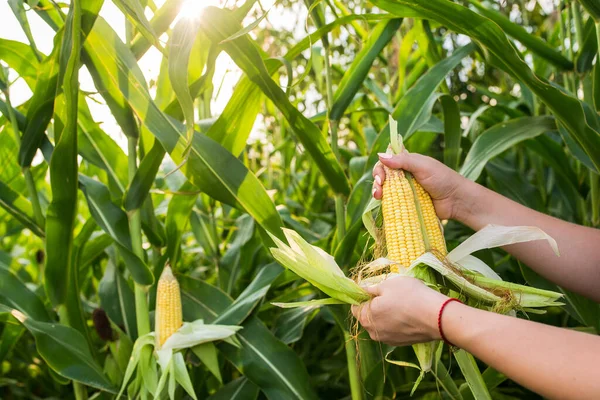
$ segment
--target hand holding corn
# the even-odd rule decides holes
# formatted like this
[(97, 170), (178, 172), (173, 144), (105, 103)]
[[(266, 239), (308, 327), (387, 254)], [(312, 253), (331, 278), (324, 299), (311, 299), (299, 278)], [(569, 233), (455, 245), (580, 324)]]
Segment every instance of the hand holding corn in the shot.
[(373, 190), (373, 196), (378, 200), (382, 198), (383, 190), (382, 185), (386, 178), (386, 169), (400, 169), (411, 172), (417, 181), (432, 198), (439, 219), (456, 219), (459, 215), (461, 199), (467, 192), (469, 186), (474, 184), (437, 160), (433, 158), (416, 153), (404, 152), (396, 155), (385, 153), (379, 153), (379, 161), (373, 170), (374, 183)]
[(440, 339), (437, 323), (437, 314), (442, 304), (449, 297), (429, 288), (419, 280), (411, 277), (396, 277), (387, 280), (378, 285), (365, 288), (374, 298), (370, 302), (357, 306), (352, 306), (352, 312), (362, 326), (370, 335), (371, 339), (395, 346), (404, 346), (419, 343), (424, 343)]
[(506, 246), (505, 250), (546, 278), (563, 287), (600, 302), (600, 290), (598, 290), (600, 269), (600, 230), (563, 221), (528, 208), (463, 177), (437, 160), (420, 154), (403, 152), (399, 154), (379, 154), (380, 161), (373, 170), (374, 183), (373, 196), (377, 199), (381, 199), (386, 178), (385, 168), (402, 169), (411, 173), (419, 184), (430, 194), (437, 214), (440, 219), (454, 219), (477, 231), (490, 224), (508, 226), (524, 225), (538, 227), (555, 239), (561, 251), (561, 257), (557, 257), (549, 246), (540, 241), (522, 243)]

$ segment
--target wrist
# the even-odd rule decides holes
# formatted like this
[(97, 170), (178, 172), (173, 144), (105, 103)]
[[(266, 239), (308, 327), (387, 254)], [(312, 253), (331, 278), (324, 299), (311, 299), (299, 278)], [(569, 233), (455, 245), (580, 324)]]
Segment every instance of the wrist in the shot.
[(438, 320), (440, 313), (440, 311), (445, 302), (451, 298), (436, 291), (436, 296), (435, 300), (431, 302), (432, 306), (427, 314), (427, 333), (431, 340), (441, 340), (441, 337), (438, 324)]
[(486, 201), (484, 200), (487, 189), (473, 181), (463, 178), (463, 180), (460, 184), (460, 190), (455, 199), (452, 215), (452, 219), (462, 223), (476, 230), (480, 229), (483, 225), (482, 218), (486, 213), (485, 209)]

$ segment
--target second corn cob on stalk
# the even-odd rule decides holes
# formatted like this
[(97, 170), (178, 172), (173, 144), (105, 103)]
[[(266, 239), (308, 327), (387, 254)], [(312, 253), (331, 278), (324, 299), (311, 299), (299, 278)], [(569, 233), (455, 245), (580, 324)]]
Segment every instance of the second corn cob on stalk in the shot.
[[(131, 357), (127, 367), (119, 396), (124, 391), (136, 370), (137, 374), (128, 388), (129, 398), (164, 398), (165, 387), (170, 399), (174, 399), (175, 389), (176, 384), (180, 384), (191, 398), (197, 399), (191, 380), (188, 374), (183, 355), (186, 349), (191, 348), (202, 361), (204, 356), (194, 351), (195, 346), (219, 340), (223, 340), (235, 346), (239, 345), (234, 335), (242, 327), (236, 326), (204, 324), (203, 320), (197, 320), (191, 323), (183, 322), (182, 306), (180, 288), (179, 284), (170, 266), (166, 265), (157, 284), (155, 315), (155, 331), (140, 337), (135, 342)], [(153, 347), (154, 357), (148, 357), (144, 354)], [(157, 363), (160, 367), (160, 379), (158, 379)]]
[(164, 269), (159, 280), (157, 287), (155, 317), (156, 348), (160, 349), (167, 339), (181, 327), (183, 323), (180, 289), (179, 284), (168, 264)]

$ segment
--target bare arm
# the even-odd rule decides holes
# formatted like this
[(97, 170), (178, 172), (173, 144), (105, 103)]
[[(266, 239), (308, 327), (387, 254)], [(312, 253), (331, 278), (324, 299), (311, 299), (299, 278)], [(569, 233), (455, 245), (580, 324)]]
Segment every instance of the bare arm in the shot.
[(561, 257), (556, 256), (547, 244), (537, 241), (508, 246), (504, 249), (550, 280), (568, 289), (579, 293), (600, 303), (600, 230), (569, 223), (528, 208), (496, 193), (480, 185), (471, 182), (467, 202), (461, 206), (456, 219), (477, 231), (488, 224), (509, 225), (525, 225), (538, 227), (546, 232), (557, 241)]
[[(597, 356), (600, 352), (600, 337), (588, 334), (550, 326), (480, 310), (454, 302), (447, 304), (442, 317), (442, 326), (447, 340), (464, 349), (518, 383), (548, 398), (557, 399), (600, 399), (600, 382), (597, 364)], [(376, 297), (364, 305), (352, 307), (353, 313), (372, 338), (396, 346), (400, 346), (440, 339), (437, 323), (437, 316), (441, 306), (448, 297), (427, 287), (417, 279), (405, 277), (397, 277), (385, 281), (379, 285), (368, 289)]]
[[(455, 219), (477, 231), (488, 224), (507, 225), (535, 226), (545, 231), (557, 241), (561, 256), (557, 257), (544, 242), (531, 242), (507, 246), (506, 250), (540, 274), (553, 282), (596, 301), (600, 303), (600, 234), (600, 230), (581, 226), (560, 220), (525, 207), (461, 176), (434, 159), (417, 154), (402, 154), (389, 158), (380, 155), (381, 162), (392, 168), (401, 168), (410, 171), (421, 184), (432, 196), (437, 213), (443, 219)], [(376, 180), (374, 197), (381, 197), (381, 182), (386, 178), (382, 168), (375, 168), (374, 173)]]
[(600, 382), (597, 364), (597, 355), (600, 351), (600, 338), (593, 335), (555, 327), (480, 310), (454, 302), (447, 305), (443, 313), (442, 322), (445, 335), (452, 343), (466, 350), (490, 366), (496, 369), (520, 384), (548, 398), (559, 399), (585, 399), (600, 398)]

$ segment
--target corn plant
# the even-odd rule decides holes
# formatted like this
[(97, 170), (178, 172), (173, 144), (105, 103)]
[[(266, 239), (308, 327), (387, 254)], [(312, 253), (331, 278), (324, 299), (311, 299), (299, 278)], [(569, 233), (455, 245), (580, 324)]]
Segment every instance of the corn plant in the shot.
[[(435, 357), (407, 348), (392, 348), (354, 334), (348, 308), (369, 298), (349, 276), (354, 268), (376, 259), (371, 234), (376, 224), (371, 200), (371, 168), (398, 132), (407, 150), (436, 157), (463, 175), (535, 210), (588, 226), (600, 225), (600, 62), (600, 15), (596, 1), (369, 0), (365, 1), (312, 0), (267, 2), (255, 0), (214, 1), (212, 7), (199, 0), (8, 0), (1, 18), (19, 23), (21, 40), (0, 39), (0, 398), (104, 398), (131, 397), (236, 399), (399, 398), (537, 398), (531, 393), (462, 351), (452, 354), (437, 344)], [(445, 222), (443, 239), (435, 229), (438, 222), (414, 179), (398, 175), (400, 185), (408, 186), (422, 211), (414, 231), (432, 240), (414, 255), (428, 266), (425, 279), (470, 284), (468, 295), (490, 306), (502, 302), (485, 289), (502, 282), (506, 290), (520, 290), (528, 304), (512, 305), (535, 321), (600, 333), (600, 306), (550, 282), (500, 250), (460, 245), (474, 233), (455, 221)], [(458, 265), (472, 252), (490, 267), (482, 274), (457, 273), (426, 253), (433, 248)], [(238, 74), (230, 93), (222, 65), (229, 58)], [(150, 79), (144, 73), (145, 57), (155, 57), (161, 70)], [(37, 27), (53, 34), (52, 48), (41, 47)], [(552, 241), (540, 232), (519, 231), (519, 235)], [(118, 10), (120, 19), (105, 19), (108, 8)], [(404, 251), (388, 257), (405, 265)], [(500, 228), (473, 236), (507, 233)], [(373, 270), (390, 264), (380, 260), (371, 265)], [(536, 307), (546, 307), (546, 314), (534, 313)]]

